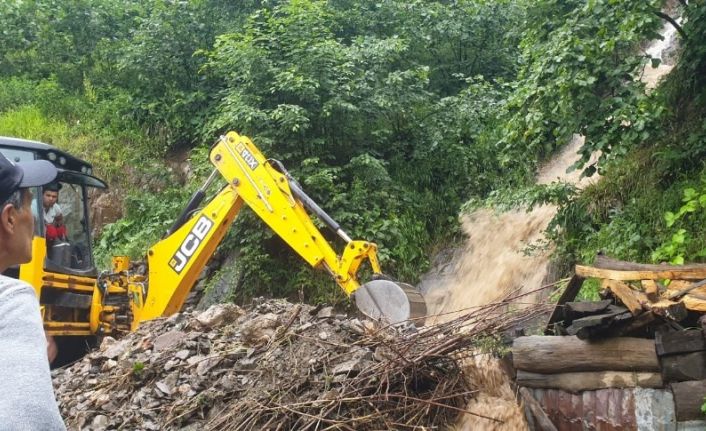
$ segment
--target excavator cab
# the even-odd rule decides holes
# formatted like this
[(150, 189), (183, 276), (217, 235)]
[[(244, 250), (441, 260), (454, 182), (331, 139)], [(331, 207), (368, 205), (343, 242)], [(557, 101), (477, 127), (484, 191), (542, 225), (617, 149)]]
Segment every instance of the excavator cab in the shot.
[(91, 302), (98, 271), (93, 258), (89, 204), (90, 189), (107, 189), (106, 183), (92, 175), (92, 165), (50, 145), (33, 141), (12, 138), (0, 137), (0, 152), (11, 161), (48, 160), (56, 166), (59, 172), (56, 181), (48, 186), (34, 188), (32, 208), (35, 221), (32, 261), (8, 269), (5, 274), (26, 281), (34, 287), (43, 310), (46, 332), (52, 335), (92, 335), (89, 325)]

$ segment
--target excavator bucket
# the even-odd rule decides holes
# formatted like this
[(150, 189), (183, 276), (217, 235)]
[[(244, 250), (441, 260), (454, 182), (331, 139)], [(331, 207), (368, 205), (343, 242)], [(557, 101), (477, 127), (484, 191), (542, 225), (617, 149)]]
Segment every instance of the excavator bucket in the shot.
[(374, 320), (381, 320), (391, 324), (395, 324), (405, 321), (410, 321), (417, 326), (423, 326), (427, 311), (426, 303), (419, 290), (409, 284), (382, 279), (378, 279), (362, 284), (353, 294), (354, 300), (358, 309), (366, 316)]

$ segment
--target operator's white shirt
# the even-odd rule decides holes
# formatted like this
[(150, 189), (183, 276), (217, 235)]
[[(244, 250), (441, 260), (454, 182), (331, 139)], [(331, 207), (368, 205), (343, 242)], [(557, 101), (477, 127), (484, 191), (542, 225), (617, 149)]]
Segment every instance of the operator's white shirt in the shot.
[(54, 220), (57, 215), (62, 215), (63, 213), (58, 203), (55, 203), (54, 205), (47, 210), (45, 208), (44, 213), (44, 219), (45, 225), (51, 224), (55, 221)]

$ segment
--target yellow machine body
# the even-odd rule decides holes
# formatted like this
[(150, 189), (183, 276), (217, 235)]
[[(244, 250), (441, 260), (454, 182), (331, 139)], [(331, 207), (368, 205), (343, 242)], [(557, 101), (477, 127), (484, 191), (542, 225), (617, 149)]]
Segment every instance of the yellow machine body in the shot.
[(55, 297), (61, 297), (62, 301), (42, 303), (46, 332), (53, 335), (73, 335), (112, 334), (134, 330), (144, 321), (173, 314), (180, 310), (202, 271), (245, 203), (278, 235), (311, 266), (327, 271), (346, 294), (350, 295), (361, 287), (357, 275), (363, 262), (368, 262), (374, 275), (381, 272), (377, 256), (377, 247), (373, 242), (347, 239), (342, 253), (338, 254), (327, 241), (313, 222), (299, 194), (294, 193), (288, 175), (264, 157), (249, 138), (230, 132), (212, 146), (209, 157), (215, 169), (201, 192), (205, 195), (206, 188), (219, 175), (226, 183), (204, 207), (185, 209), (184, 221), (160, 241), (149, 248), (146, 254), (147, 266), (138, 271), (126, 256), (113, 257), (112, 268), (96, 276), (77, 276), (47, 269), (47, 244), (43, 237), (35, 236), (33, 243), (33, 261), (20, 267), (19, 277), (33, 285), (39, 298), (44, 298), (43, 291), (50, 287)]

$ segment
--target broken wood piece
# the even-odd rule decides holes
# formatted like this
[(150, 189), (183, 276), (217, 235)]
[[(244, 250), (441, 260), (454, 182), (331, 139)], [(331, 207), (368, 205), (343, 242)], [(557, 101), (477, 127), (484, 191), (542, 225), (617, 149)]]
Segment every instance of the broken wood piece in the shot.
[(644, 307), (658, 315), (676, 322), (680, 322), (686, 318), (688, 314), (687, 308), (683, 301), (676, 302), (668, 300), (661, 300), (655, 303), (646, 303)]
[(655, 350), (654, 340), (628, 337), (612, 338), (593, 341), (583, 341), (573, 336), (527, 336), (514, 339), (512, 350), (513, 363), (516, 369), (531, 372), (549, 374), (580, 371), (603, 371), (608, 370), (623, 371), (659, 372), (659, 364)]
[(644, 290), (646, 296), (650, 302), (655, 302), (659, 300), (659, 288), (656, 281), (652, 280), (641, 280), (641, 283)]
[(615, 323), (627, 320), (632, 318), (632, 314), (625, 308), (612, 305), (608, 308), (607, 313), (588, 316), (574, 320), (570, 326), (565, 329), (569, 335), (575, 335), (581, 339), (586, 339), (600, 336), (604, 331), (609, 329)]
[(564, 307), (564, 323), (569, 324), (576, 319), (588, 316), (603, 313), (611, 305), (612, 301), (608, 299), (604, 300), (594, 301), (567, 302)]
[(630, 321), (623, 324), (615, 328), (613, 332), (613, 336), (619, 337), (624, 336), (628, 336), (638, 330), (643, 328), (651, 323), (659, 317), (655, 313), (651, 311), (646, 312), (641, 314)]
[(702, 312), (706, 312), (706, 297), (701, 295), (693, 294), (688, 294), (681, 299), (687, 309), (691, 311)]
[(703, 419), (703, 415), (701, 408), (703, 401), (706, 396), (706, 380), (691, 381), (676, 383), (670, 385), (674, 398), (676, 418), (677, 421), (686, 421)]
[(662, 370), (662, 377), (665, 382), (674, 382), (706, 379), (706, 351), (695, 352), (677, 355), (662, 356), (660, 359)]
[(577, 265), (575, 270), (576, 274), (585, 278), (601, 278), (625, 281), (632, 280), (651, 280), (670, 279), (701, 280), (706, 279), (706, 264), (674, 265), (663, 265), (643, 264), (621, 261), (603, 256), (599, 255), (592, 266), (581, 265)]
[(634, 317), (643, 312), (643, 304), (649, 302), (644, 293), (634, 290), (627, 284), (616, 280), (606, 279), (602, 281), (602, 287), (611, 291), (615, 297), (616, 297), (626, 306)]
[(659, 356), (687, 353), (702, 351), (706, 351), (706, 339), (702, 330), (688, 330), (662, 333), (659, 332), (655, 334), (655, 341), (656, 351)]
[(629, 388), (633, 387), (658, 388), (664, 386), (660, 373), (654, 372), (597, 371), (587, 372), (574, 372), (554, 374), (545, 374), (535, 373), (519, 370), (517, 374), (516, 383), (520, 386), (549, 389), (558, 389), (576, 393), (587, 390), (592, 390), (608, 388)]
[(520, 396), (525, 406), (529, 408), (536, 422), (537, 429), (544, 431), (557, 431), (557, 429), (546, 414), (541, 406), (527, 388), (520, 388), (519, 391)]
[[(688, 310), (700, 312), (706, 312), (706, 286), (700, 286), (692, 289), (682, 298), (682, 300)], [(670, 296), (675, 293), (693, 287), (693, 283), (685, 280), (672, 280), (667, 287)]]
[(578, 294), (583, 284), (584, 278), (574, 274), (569, 281), (558, 301), (549, 319), (544, 332), (546, 334), (552, 333), (553, 324), (561, 320), (563, 313), (563, 306), (566, 302), (573, 301)]
[(666, 299), (675, 300), (681, 297), (694, 290), (706, 285), (706, 278), (685, 288), (674, 292), (670, 292)]

